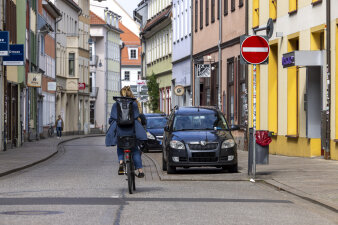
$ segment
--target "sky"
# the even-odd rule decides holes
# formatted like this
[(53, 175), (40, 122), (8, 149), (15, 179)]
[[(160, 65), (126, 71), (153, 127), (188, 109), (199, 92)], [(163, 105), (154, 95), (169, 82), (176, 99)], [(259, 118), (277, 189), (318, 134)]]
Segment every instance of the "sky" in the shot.
[(133, 19), (133, 10), (137, 8), (138, 3), (142, 1), (140, 0), (116, 0), (116, 2), (118, 2)]

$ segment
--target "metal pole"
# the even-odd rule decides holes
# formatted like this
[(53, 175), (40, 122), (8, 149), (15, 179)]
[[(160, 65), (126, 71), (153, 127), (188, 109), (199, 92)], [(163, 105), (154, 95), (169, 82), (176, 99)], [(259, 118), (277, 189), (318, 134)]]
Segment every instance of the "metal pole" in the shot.
[(326, 121), (327, 132), (326, 139), (326, 145), (324, 157), (326, 159), (330, 159), (330, 149), (331, 131), (330, 127), (331, 115), (331, 20), (331, 14), (330, 10), (331, 8), (330, 6), (331, 0), (326, 0), (326, 29), (326, 43), (327, 73), (327, 103), (326, 114), (327, 112)]
[(220, 110), (221, 108), (221, 79), (222, 67), (221, 63), (222, 59), (221, 51), (222, 35), (222, 0), (219, 0), (219, 33), (218, 50), (218, 106)]
[(253, 148), (252, 146), (253, 152), (253, 164), (252, 169), (253, 179), (255, 179), (256, 171), (256, 154), (255, 150), (256, 138), (255, 134), (256, 132), (256, 64), (253, 64), (253, 139), (252, 137), (253, 143)]

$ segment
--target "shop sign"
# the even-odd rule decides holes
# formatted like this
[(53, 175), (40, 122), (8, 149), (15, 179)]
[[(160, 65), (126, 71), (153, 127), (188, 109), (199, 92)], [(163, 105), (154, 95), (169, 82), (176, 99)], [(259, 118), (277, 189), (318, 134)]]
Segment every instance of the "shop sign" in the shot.
[(78, 89), (81, 90), (85, 90), (86, 86), (86, 84), (84, 83), (78, 83)]
[(182, 96), (184, 93), (184, 87), (181, 85), (179, 85), (174, 88), (174, 93), (178, 96)]
[(24, 64), (24, 45), (22, 44), (16, 44), (12, 45), (9, 45), (9, 55), (3, 57), (3, 65), (10, 66), (23, 66)]
[(0, 31), (0, 56), (8, 56), (9, 54), (9, 32), (7, 31)]
[(41, 87), (41, 83), (42, 75), (41, 73), (28, 73), (27, 80), (27, 86), (30, 87)]
[(210, 77), (211, 75), (211, 65), (209, 64), (197, 64), (197, 77)]
[(295, 56), (294, 52), (292, 52), (284, 54), (282, 58), (282, 62), (283, 68), (292, 67), (290, 66), (295, 66)]

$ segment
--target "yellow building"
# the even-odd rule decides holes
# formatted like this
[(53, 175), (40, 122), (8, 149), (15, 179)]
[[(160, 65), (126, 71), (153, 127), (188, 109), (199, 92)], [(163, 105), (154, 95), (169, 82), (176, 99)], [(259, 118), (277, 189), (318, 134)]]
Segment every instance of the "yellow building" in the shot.
[[(257, 130), (267, 130), (275, 132), (269, 148), (271, 154), (277, 154), (291, 156), (312, 157), (324, 155), (338, 161), (338, 145), (335, 141), (338, 137), (338, 120), (336, 120), (336, 113), (338, 105), (336, 98), (336, 83), (337, 65), (336, 50), (338, 31), (338, 22), (337, 1), (331, 1), (330, 33), (331, 41), (331, 82), (328, 82), (327, 57), (326, 53), (327, 45), (327, 25), (326, 0), (287, 0), (283, 1), (269, 0), (250, 0), (249, 5), (249, 14), (248, 19), (249, 35), (254, 35), (254, 28), (266, 26), (268, 19), (272, 18), (274, 22), (273, 36), (269, 39), (270, 51), (268, 64), (257, 66), (257, 101), (256, 122)], [(249, 66), (249, 105), (249, 127), (252, 127), (252, 115), (253, 111), (252, 98), (252, 66)], [(330, 106), (330, 123), (331, 129), (327, 128), (325, 116)], [(329, 135), (330, 145), (326, 150), (325, 133)], [(331, 83), (331, 97), (329, 100), (328, 84)], [(266, 31), (259, 31), (255, 35), (266, 35)]]

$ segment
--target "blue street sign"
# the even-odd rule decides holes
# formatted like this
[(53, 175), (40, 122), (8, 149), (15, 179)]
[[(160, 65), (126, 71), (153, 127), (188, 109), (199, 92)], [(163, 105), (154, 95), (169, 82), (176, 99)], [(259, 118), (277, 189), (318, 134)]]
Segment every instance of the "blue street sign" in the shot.
[(7, 31), (0, 31), (0, 56), (8, 56), (9, 52), (9, 32)]
[(9, 56), (4, 56), (3, 59), (3, 65), (10, 66), (23, 66), (24, 64), (24, 45), (22, 44), (15, 44), (9, 46)]

